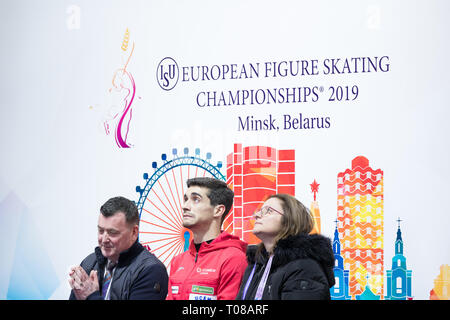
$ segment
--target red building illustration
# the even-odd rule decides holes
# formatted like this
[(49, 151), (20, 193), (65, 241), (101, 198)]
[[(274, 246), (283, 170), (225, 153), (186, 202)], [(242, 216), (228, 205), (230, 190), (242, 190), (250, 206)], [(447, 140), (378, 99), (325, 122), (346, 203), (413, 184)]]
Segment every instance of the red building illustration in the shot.
[(287, 193), (295, 196), (295, 150), (279, 150), (265, 146), (255, 146), (243, 147), (242, 144), (234, 144), (234, 151), (227, 156), (227, 183), (235, 193), (234, 204), (232, 209), (224, 222), (223, 229), (239, 237), (250, 244), (259, 243), (259, 239), (252, 234), (253, 222), (250, 218), (254, 212), (260, 208), (269, 195), (277, 193)]

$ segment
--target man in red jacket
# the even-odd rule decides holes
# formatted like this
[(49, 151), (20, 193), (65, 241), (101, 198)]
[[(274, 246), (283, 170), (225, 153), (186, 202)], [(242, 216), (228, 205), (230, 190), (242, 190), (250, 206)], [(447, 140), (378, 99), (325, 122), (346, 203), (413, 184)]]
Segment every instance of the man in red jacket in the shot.
[(192, 230), (194, 238), (187, 251), (173, 258), (170, 268), (169, 284), (167, 300), (234, 300), (238, 292), (243, 275), (247, 265), (246, 256), (246, 250), (247, 244), (237, 237), (220, 230), (222, 223), (232, 206), (234, 194), (225, 182), (211, 178), (191, 178), (187, 182), (187, 190), (184, 196), (183, 211), (183, 226)]

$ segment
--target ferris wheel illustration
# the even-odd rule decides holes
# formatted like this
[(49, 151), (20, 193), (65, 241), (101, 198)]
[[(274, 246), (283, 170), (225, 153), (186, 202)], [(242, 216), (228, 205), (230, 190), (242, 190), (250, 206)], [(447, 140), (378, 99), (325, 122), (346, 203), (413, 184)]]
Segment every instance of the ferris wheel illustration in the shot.
[(178, 151), (175, 147), (172, 151), (172, 160), (167, 159), (167, 153), (161, 156), (162, 163), (159, 167), (157, 162), (152, 162), (153, 174), (144, 173), (145, 187), (136, 186), (136, 190), (139, 194), (139, 200), (137, 204), (140, 216), (140, 222), (139, 239), (140, 243), (156, 256), (169, 268), (173, 257), (187, 250), (193, 233), (182, 226), (182, 207), (183, 199), (186, 189), (186, 180), (195, 177), (211, 177), (225, 181), (225, 177), (221, 172), (222, 162), (218, 161), (216, 165), (211, 164), (211, 153), (206, 153), (206, 160), (201, 157), (199, 148), (195, 149), (195, 155), (189, 155), (189, 149), (184, 147), (182, 155), (178, 155)]

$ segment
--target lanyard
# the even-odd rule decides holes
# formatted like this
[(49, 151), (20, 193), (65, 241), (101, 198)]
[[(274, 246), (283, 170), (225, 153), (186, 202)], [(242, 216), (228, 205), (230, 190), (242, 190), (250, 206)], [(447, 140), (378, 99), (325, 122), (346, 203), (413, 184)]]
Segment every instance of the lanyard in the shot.
[(255, 270), (256, 266), (256, 262), (253, 267), (252, 271), (248, 279), (244, 288), (243, 297), (242, 295), (242, 300), (245, 300), (245, 297), (249, 286), (254, 275)]
[[(271, 267), (272, 262), (273, 258), (273, 255), (271, 255), (267, 263), (262, 277), (257, 289), (257, 291), (254, 299), (256, 300), (260, 300), (262, 299), (262, 295), (266, 284)], [(242, 298), (244, 301), (250, 284), (255, 272), (256, 266), (256, 262), (253, 267), (252, 271), (248, 279), (244, 288), (244, 290)]]

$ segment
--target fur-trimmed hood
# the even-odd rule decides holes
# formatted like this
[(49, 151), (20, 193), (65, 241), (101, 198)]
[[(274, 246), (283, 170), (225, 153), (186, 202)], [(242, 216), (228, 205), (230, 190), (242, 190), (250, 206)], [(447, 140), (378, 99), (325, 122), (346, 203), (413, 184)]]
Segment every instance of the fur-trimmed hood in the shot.
[[(284, 239), (279, 240), (274, 251), (274, 257), (272, 265), (273, 269), (283, 266), (292, 261), (302, 259), (313, 259), (321, 266), (325, 274), (330, 285), (330, 287), (334, 285), (334, 274), (333, 270), (334, 264), (334, 254), (332, 249), (331, 240), (323, 235), (317, 234), (307, 235), (309, 234), (298, 234), (300, 235), (290, 236)], [(250, 264), (265, 264), (268, 258), (268, 255), (264, 247), (259, 254), (257, 254), (258, 246), (249, 246), (247, 252), (247, 259)]]

